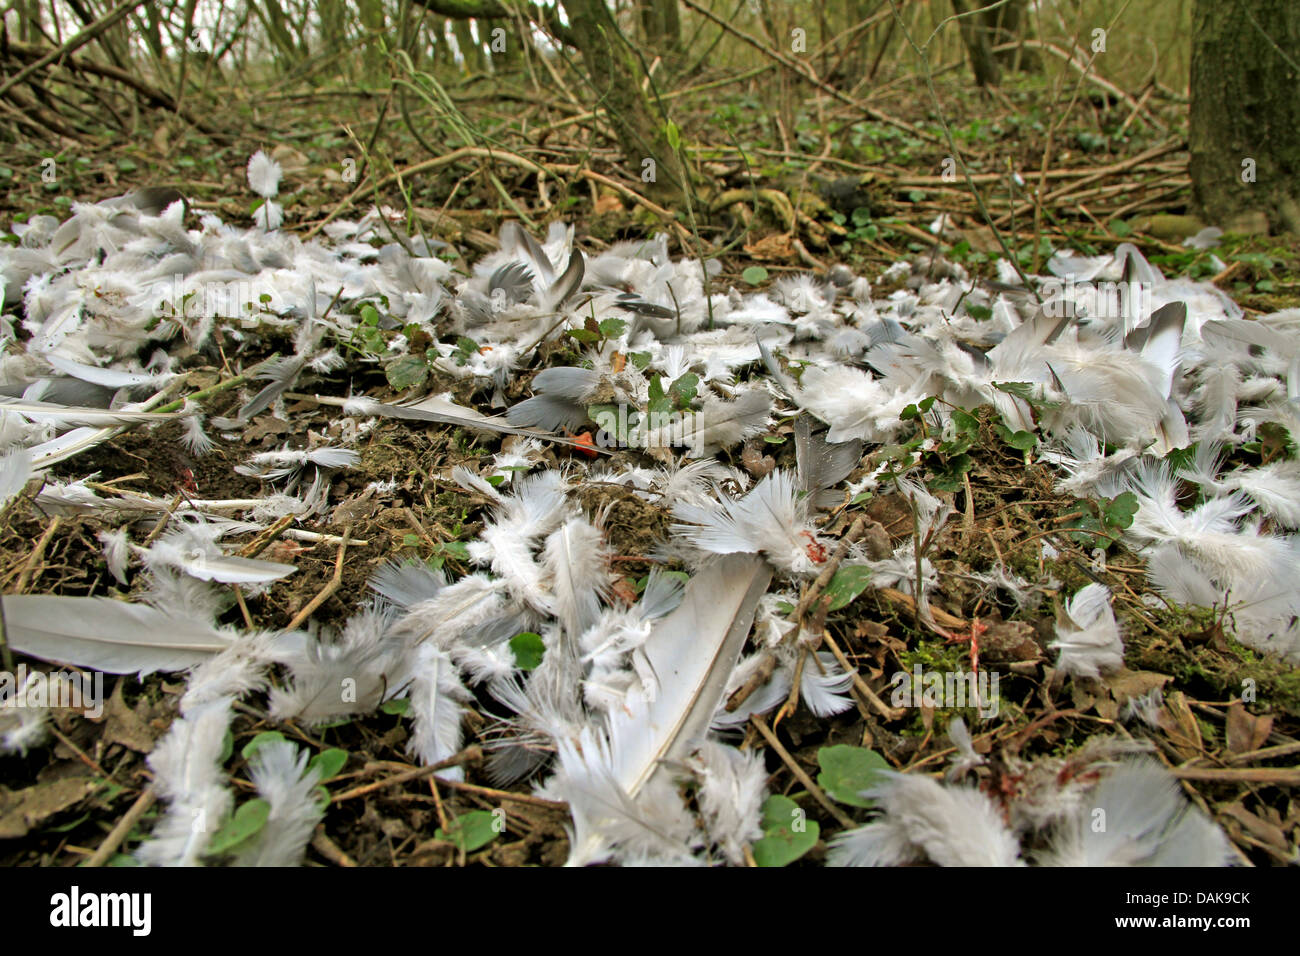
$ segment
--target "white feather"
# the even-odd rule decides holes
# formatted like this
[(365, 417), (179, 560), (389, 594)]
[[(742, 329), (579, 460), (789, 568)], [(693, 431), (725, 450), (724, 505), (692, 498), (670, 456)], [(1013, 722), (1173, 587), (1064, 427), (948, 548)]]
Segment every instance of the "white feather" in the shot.
[(249, 761), (249, 771), (260, 797), (270, 805), (267, 821), (246, 847), (238, 853), (235, 865), (253, 867), (285, 867), (301, 865), (307, 844), (317, 824), (324, 817), (325, 805), (319, 800), (316, 789), (321, 782), (317, 770), (308, 770), (309, 752), (288, 741), (271, 741), (260, 746)]

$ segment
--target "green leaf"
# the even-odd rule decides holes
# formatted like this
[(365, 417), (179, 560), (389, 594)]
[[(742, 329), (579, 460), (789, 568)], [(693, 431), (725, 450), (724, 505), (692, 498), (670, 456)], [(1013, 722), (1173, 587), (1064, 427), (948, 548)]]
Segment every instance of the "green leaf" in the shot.
[(826, 793), (839, 802), (858, 807), (870, 807), (874, 803), (860, 796), (860, 791), (867, 790), (883, 780), (879, 771), (892, 769), (886, 760), (875, 751), (848, 745), (836, 745), (822, 748), (818, 751), (819, 774), (816, 782)]
[(545, 652), (545, 645), (540, 635), (532, 632), (522, 632), (511, 639), (509, 645), (515, 659), (516, 666), (525, 671), (532, 671), (541, 663)]
[(573, 339), (583, 344), (593, 344), (600, 341), (600, 336), (598, 332), (594, 332), (584, 329), (571, 329), (566, 333)]
[(1126, 529), (1130, 527), (1139, 508), (1139, 502), (1137, 496), (1132, 492), (1126, 491), (1115, 498), (1109, 500), (1104, 510), (1106, 521), (1110, 526), (1119, 529)]
[(468, 561), (469, 557), (469, 551), (466, 543), (458, 541), (449, 541), (441, 544), (440, 548), (441, 552), (453, 559), (463, 563)]
[(1117, 220), (1109, 225), (1110, 231), (1117, 237), (1124, 238), (1132, 235), (1132, 227), (1126, 222), (1122, 220)]
[(1038, 440), (1034, 433), (1020, 430), (1014, 432), (1000, 423), (995, 426), (995, 431), (1004, 442), (1014, 448), (1023, 452), (1031, 451), (1038, 445)]
[(874, 497), (874, 493), (869, 491), (863, 491), (854, 496), (850, 501), (850, 505), (855, 505), (863, 503), (870, 500)]
[(977, 305), (972, 303), (966, 303), (965, 310), (970, 316), (978, 321), (986, 321), (991, 319), (993, 312), (991, 307)]
[(451, 842), (466, 853), (475, 851), (493, 841), (501, 831), (497, 822), (499, 817), (492, 812), (481, 810), (469, 812), (453, 819), (449, 824), (449, 832), (445, 832), (440, 828), (435, 831), (435, 839)]
[(373, 327), (378, 326), (380, 318), (377, 310), (371, 304), (365, 304), (360, 311), (360, 316), (362, 324)]
[(336, 777), (349, 758), (347, 752), (338, 748), (330, 748), (316, 755), (310, 762), (308, 766), (308, 772), (316, 768), (319, 772), (319, 779), (322, 783)]
[(955, 427), (959, 432), (977, 436), (979, 425), (978, 419), (974, 416), (961, 409), (954, 409), (952, 413), (952, 419)]
[(830, 611), (838, 610), (846, 606), (859, 596), (868, 586), (872, 574), (871, 569), (863, 566), (847, 566), (838, 569), (822, 593), (823, 598), (829, 596), (831, 600), (829, 607)]
[(409, 710), (411, 702), (409, 698), (398, 698), (386, 701), (379, 708), (384, 714), (399, 716), (405, 715)]
[(851, 213), (850, 220), (855, 227), (862, 227), (871, 223), (872, 219), (871, 211), (868, 207), (860, 206), (854, 208)]
[(416, 534), (412, 533), (406, 533), (403, 537), (403, 546), (408, 547), (418, 547), (421, 541), (420, 537)]
[(820, 834), (819, 824), (815, 821), (807, 820), (803, 810), (790, 798), (778, 794), (770, 796), (764, 803), (762, 810), (762, 825), (765, 835), (753, 844), (752, 849), (755, 860), (760, 867), (783, 867), (797, 860), (816, 845)]
[(1028, 382), (1003, 382), (992, 384), (998, 389), (1021, 399), (1034, 408), (1053, 408), (1058, 406), (1059, 402), (1044, 399), (1041, 395), (1037, 386)]
[(763, 266), (752, 266), (745, 269), (742, 273), (742, 280), (751, 285), (758, 285), (765, 281), (770, 277), (768, 272)]
[(601, 321), (599, 324), (600, 333), (607, 339), (616, 338), (620, 336), (626, 331), (627, 325), (625, 321), (617, 318), (612, 318)]
[(629, 361), (639, 370), (643, 371), (648, 367), (653, 355), (649, 352), (632, 352), (627, 355)]
[(688, 371), (670, 384), (669, 391), (679, 408), (686, 408), (695, 398), (699, 381), (698, 376)]
[(265, 799), (255, 798), (242, 804), (213, 837), (206, 851), (208, 855), (217, 855), (230, 851), (262, 830), (268, 819), (271, 807)]
[(672, 402), (666, 396), (660, 376), (656, 375), (651, 378), (648, 389), (648, 400), (646, 409), (648, 413), (670, 413), (673, 409)]
[(413, 355), (408, 355), (397, 358), (385, 367), (385, 375), (389, 384), (396, 390), (400, 391), (423, 384), (429, 373), (429, 367), (424, 359)]
[(677, 125), (673, 121), (669, 120), (666, 124), (664, 130), (667, 142), (671, 149), (675, 152), (679, 150), (681, 145), (680, 131)]
[(273, 742), (281, 742), (286, 740), (283, 734), (277, 731), (267, 731), (258, 734), (247, 744), (241, 749), (241, 754), (245, 760), (249, 760), (261, 746)]
[(786, 436), (766, 434), (762, 436), (764, 443), (777, 445), (784, 444), (787, 440)]

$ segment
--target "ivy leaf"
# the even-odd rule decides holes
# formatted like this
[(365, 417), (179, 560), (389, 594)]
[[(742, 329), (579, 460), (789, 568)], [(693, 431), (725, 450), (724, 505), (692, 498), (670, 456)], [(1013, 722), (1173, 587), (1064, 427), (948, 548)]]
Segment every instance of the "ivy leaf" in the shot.
[(449, 833), (440, 828), (435, 831), (435, 839), (451, 842), (459, 849), (467, 853), (477, 850), (491, 842), (499, 835), (497, 816), (488, 811), (479, 810), (469, 812), (453, 819), (449, 824)]
[(242, 804), (213, 837), (206, 851), (208, 855), (219, 855), (231, 850), (261, 831), (268, 820), (271, 806), (265, 799), (255, 798)]
[(872, 807), (873, 802), (860, 796), (860, 792), (871, 788), (881, 781), (880, 771), (892, 769), (886, 760), (873, 750), (847, 745), (835, 745), (818, 750), (818, 762), (821, 769), (816, 782), (826, 793), (839, 802), (858, 807)]
[(1038, 438), (1031, 432), (1020, 430), (1014, 432), (1000, 423), (995, 426), (995, 430), (1005, 443), (1018, 450), (1025, 452), (1031, 451), (1038, 445)]
[(816, 821), (807, 820), (803, 810), (790, 798), (779, 794), (770, 796), (764, 803), (762, 810), (762, 827), (765, 835), (753, 844), (752, 849), (755, 860), (760, 867), (783, 867), (800, 858), (815, 846), (819, 838), (820, 828)]
[(1137, 496), (1132, 492), (1126, 491), (1115, 498), (1109, 500), (1104, 508), (1104, 512), (1106, 523), (1113, 528), (1124, 530), (1130, 527), (1139, 508), (1139, 502)]
[(867, 588), (872, 574), (871, 569), (863, 566), (847, 566), (838, 569), (822, 592), (823, 598), (829, 596), (831, 600), (828, 610), (833, 611), (841, 609), (853, 601)]
[(407, 355), (398, 358), (385, 367), (385, 375), (390, 385), (396, 390), (400, 391), (423, 384), (429, 373), (428, 365), (422, 358), (412, 355)]
[(605, 338), (609, 339), (619, 337), (626, 331), (627, 325), (625, 321), (617, 318), (610, 318), (600, 322), (598, 327), (600, 334)]
[(955, 428), (961, 433), (978, 437), (979, 420), (974, 416), (961, 409), (954, 409), (951, 416)]
[(379, 709), (386, 714), (399, 716), (404, 715), (408, 712), (411, 704), (409, 698), (396, 698), (384, 702)]
[(673, 410), (672, 403), (666, 396), (660, 377), (656, 374), (650, 381), (648, 392), (647, 413), (669, 413)]
[(687, 372), (670, 384), (669, 390), (679, 408), (687, 408), (696, 396), (699, 379), (697, 375)]

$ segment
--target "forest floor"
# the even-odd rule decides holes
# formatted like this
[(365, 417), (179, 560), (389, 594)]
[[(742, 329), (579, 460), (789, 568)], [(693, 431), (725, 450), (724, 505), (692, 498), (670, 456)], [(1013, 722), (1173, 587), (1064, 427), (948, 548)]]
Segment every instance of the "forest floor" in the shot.
[[(1229, 236), (1211, 255), (1180, 244), (1203, 225), (1190, 220), (1184, 105), (1152, 97), (1142, 104), (1082, 96), (1072, 110), (1053, 110), (1044, 92), (1028, 84), (986, 99), (943, 84), (951, 132), (999, 233), (987, 226), (965, 180), (944, 178), (948, 135), (915, 89), (872, 100), (900, 124), (829, 121), (797, 112), (778, 126), (742, 97), (721, 97), (715, 113), (678, 121), (700, 137), (686, 147), (700, 165), (695, 230), (680, 216), (675, 254), (722, 250), (718, 288), (761, 286), (774, 276), (842, 262), (874, 280), (890, 264), (934, 250), (986, 278), (1009, 249), (1027, 271), (1039, 271), (1053, 247), (1099, 255), (1132, 241), (1166, 273), (1213, 280), (1253, 315), (1300, 304), (1300, 243), (1291, 238)], [(949, 582), (999, 560), (1030, 579), (1060, 582), (1035, 613), (1018, 612), (976, 587), (947, 587), (937, 611), (955, 632), (978, 633), (980, 664), (1000, 670), (1002, 707), (995, 719), (968, 723), (995, 776), (1015, 756), (1068, 755), (1096, 735), (1128, 735), (1120, 715), (1128, 701), (1160, 686), (1165, 702), (1149, 737), (1192, 799), (1225, 827), (1244, 858), (1260, 866), (1293, 861), (1300, 820), (1294, 786), (1277, 784), (1300, 752), (1300, 673), (1262, 658), (1234, 642), (1226, 614), (1152, 605), (1140, 561), (1112, 537), (1106, 505), (1055, 493), (1055, 473), (1000, 438), (987, 414), (978, 418), (966, 480), (951, 489), (958, 513), (927, 552)], [(503, 218), (573, 222), (585, 250), (666, 229), (611, 150), (593, 145), (580, 125), (536, 136), (485, 95), (461, 104), (503, 148), (555, 168), (544, 184), (517, 166), (495, 165), (500, 187), (471, 166), (450, 164), (402, 175), (378, 190), (355, 195), (346, 164), (363, 154), (356, 138), (381, 125), (365, 156), (396, 174), (432, 158), (378, 97), (312, 98), (239, 103), (209, 122), (232, 135), (202, 135), (172, 118), (144, 117), (145, 130), (51, 151), (48, 143), (21, 142), (0, 167), (0, 224), (45, 212), (66, 219), (72, 203), (102, 200), (141, 185), (173, 185), (189, 198), (191, 213), (212, 212), (237, 225), (252, 223), (244, 167), (255, 148), (272, 152), (285, 168), (285, 229), (305, 234), (333, 215), (355, 218), (377, 199), (407, 212), (412, 227), (477, 253), (489, 248)], [(409, 776), (408, 727), (399, 707), (321, 728), (274, 723), (255, 706), (240, 706), (230, 765), (237, 787), (252, 790), (238, 753), (255, 736), (271, 730), (320, 750), (341, 749), (348, 761), (329, 784), (332, 802), (307, 858), (320, 865), (556, 865), (567, 857), (565, 807), (531, 796), (528, 783), (508, 794), (490, 787), (473, 752), (466, 755), (464, 782)], [(383, 421), (360, 447), (361, 463), (334, 486), (339, 501), (377, 480), (397, 479), (399, 505), (355, 508), (344, 561), (337, 545), (276, 543), (262, 556), (290, 560), (300, 569), (247, 606), (257, 627), (281, 627), (321, 594), (315, 621), (340, 624), (364, 599), (368, 575), (391, 558), (419, 558), (458, 574), (467, 570), (465, 545), (482, 526), (482, 503), (445, 479), (451, 467), (494, 452), (499, 440), (456, 429)], [(144, 758), (174, 718), (180, 678), (108, 678), (102, 719), (57, 711), (54, 745), (0, 763), (0, 865), (82, 864), (146, 791), (151, 776)], [(938, 771), (951, 749), (942, 731), (952, 713), (922, 706), (892, 720), (861, 706), (826, 720), (802, 710), (748, 730), (747, 742), (768, 747), (771, 790), (797, 799), (822, 836), (799, 864), (821, 861), (826, 837), (867, 816), (861, 806), (811, 799), (792, 766), (837, 791), (831, 746), (870, 747), (899, 770)], [(189, 456), (169, 430), (133, 431), (56, 467), (55, 473), (163, 496), (251, 497), (261, 484), (232, 470), (252, 452), (306, 444), (306, 430), (326, 430), (337, 410), (291, 399), (292, 425), (265, 415), (203, 459)], [(92, 516), (53, 520), (25, 501), (0, 517), (0, 586), (7, 593), (113, 594)], [(970, 641), (947, 641), (919, 625), (910, 595), (870, 589), (826, 618), (826, 628), (868, 684), (886, 696), (889, 674), (913, 668), (963, 670), (971, 661)], [(1045, 674), (1055, 603), (1092, 579), (1110, 587), (1126, 644), (1125, 670), (1107, 680), (1054, 686)], [(664, 516), (629, 493), (592, 486), (581, 498), (589, 515), (609, 509), (604, 525), (631, 587), (649, 571), (644, 542), (663, 528)], [(822, 531), (836, 539), (864, 512), (898, 544), (912, 535), (912, 515), (899, 495), (880, 495), (854, 510), (839, 509)], [(449, 820), (505, 806), (508, 832), (472, 849), (448, 837)], [(335, 392), (396, 397), (380, 365), (366, 361), (332, 375)], [(784, 466), (794, 457), (789, 424), (775, 427), (762, 453)], [(485, 696), (470, 709), (467, 745), (489, 724), (495, 703)], [(158, 807), (146, 809), (120, 846), (117, 863), (145, 836)], [(1283, 438), (1240, 452), (1258, 461), (1293, 452)], [(31, 172), (52, 154), (59, 174), (48, 184)], [(224, 415), (238, 403), (234, 392), (216, 398), (208, 413)], [(215, 382), (230, 371), (195, 359), (192, 367)], [(1107, 544), (1104, 568), (1092, 559), (1099, 536)], [(1243, 681), (1254, 682), (1256, 699), (1242, 703)], [(1042, 539), (1052, 542), (1058, 557), (1043, 561)], [(610, 189), (578, 168), (624, 184)], [(434, 392), (457, 385), (430, 380)]]

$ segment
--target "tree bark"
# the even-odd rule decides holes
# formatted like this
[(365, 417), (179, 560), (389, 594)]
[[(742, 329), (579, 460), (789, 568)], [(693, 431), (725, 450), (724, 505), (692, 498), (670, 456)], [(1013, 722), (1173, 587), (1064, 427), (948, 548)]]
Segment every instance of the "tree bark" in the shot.
[(642, 28), (648, 49), (662, 56), (669, 65), (674, 65), (680, 58), (682, 51), (681, 26), (677, 0), (642, 0), (640, 8)]
[(1266, 217), (1271, 228), (1300, 233), (1300, 100), (1297, 96), (1297, 81), (1300, 70), (1300, 5), (1293, 0), (1197, 0), (1194, 12), (1189, 137), (1191, 175), (1196, 202), (1207, 222), (1231, 231), (1250, 231), (1251, 223)]
[(999, 79), (999, 70), (998, 63), (992, 52), (988, 31), (982, 18), (983, 14), (963, 16), (978, 8), (973, 7), (965, 0), (952, 0), (952, 7), (959, 18), (958, 22), (962, 38), (965, 45), (977, 85), (983, 87), (997, 86)]
[[(589, 78), (601, 96), (601, 105), (609, 116), (628, 167), (626, 171), (631, 178), (643, 180), (645, 192), (666, 203), (681, 199), (685, 185), (685, 175), (677, 154), (668, 141), (666, 117), (651, 93), (641, 87), (646, 72), (633, 46), (621, 32), (604, 0), (568, 0), (565, 5), (570, 17), (572, 38), (580, 52)], [(654, 177), (647, 181), (646, 176), (651, 169)]]

